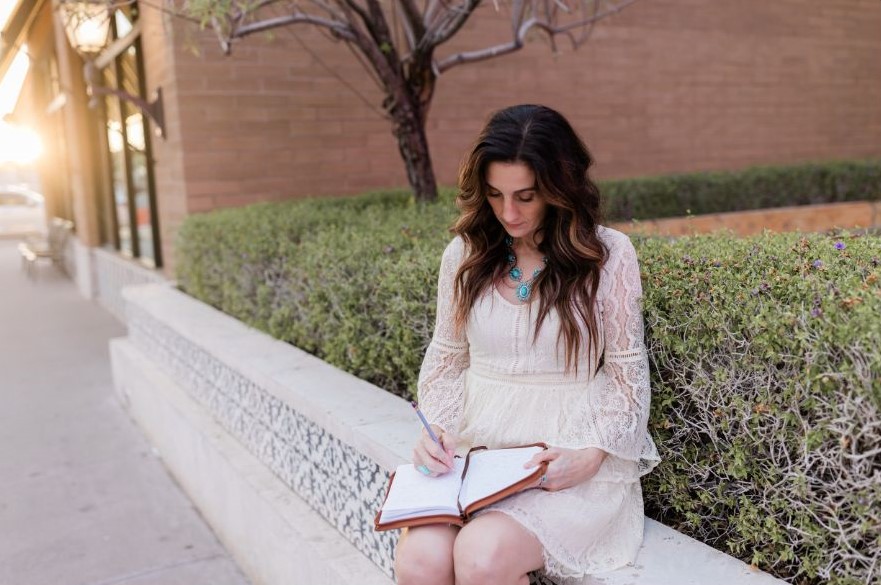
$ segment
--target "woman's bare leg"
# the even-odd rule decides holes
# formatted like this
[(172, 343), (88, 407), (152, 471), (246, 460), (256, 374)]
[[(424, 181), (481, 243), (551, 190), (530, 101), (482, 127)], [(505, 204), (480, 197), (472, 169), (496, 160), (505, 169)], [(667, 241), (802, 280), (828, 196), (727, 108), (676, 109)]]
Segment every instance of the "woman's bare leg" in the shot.
[(427, 585), (454, 585), (453, 558), (453, 547), (459, 527), (451, 525), (429, 525), (409, 528), (404, 530), (398, 542), (395, 557), (395, 568), (396, 582), (400, 585), (422, 584)]
[(544, 566), (543, 551), (542, 545), (533, 534), (511, 517), (499, 512), (488, 512), (477, 517), (461, 529), (455, 540), (453, 551), (453, 562), (456, 585), (521, 585), (528, 584), (528, 573)]

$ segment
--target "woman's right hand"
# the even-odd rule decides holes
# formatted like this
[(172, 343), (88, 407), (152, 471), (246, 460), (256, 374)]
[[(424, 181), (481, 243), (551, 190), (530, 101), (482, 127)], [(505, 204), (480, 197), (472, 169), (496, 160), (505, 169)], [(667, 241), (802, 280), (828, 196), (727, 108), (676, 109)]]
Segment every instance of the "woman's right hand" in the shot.
[(418, 469), (422, 464), (430, 470), (429, 476), (434, 477), (445, 474), (453, 469), (453, 460), (456, 444), (456, 439), (454, 435), (443, 431), (439, 426), (432, 424), (431, 428), (440, 441), (442, 447), (435, 443), (423, 427), (422, 434), (413, 451), (413, 464)]

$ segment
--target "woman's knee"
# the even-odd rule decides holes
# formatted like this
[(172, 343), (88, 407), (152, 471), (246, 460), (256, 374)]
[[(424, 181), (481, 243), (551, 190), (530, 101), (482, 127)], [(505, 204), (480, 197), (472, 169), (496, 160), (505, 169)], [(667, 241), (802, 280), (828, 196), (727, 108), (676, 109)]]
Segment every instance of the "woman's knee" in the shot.
[(426, 530), (426, 528), (440, 528), (438, 527), (420, 527), (410, 529), (400, 538), (395, 555), (395, 573), (396, 581), (399, 585), (420, 584), (436, 584), (453, 585), (453, 559), (452, 550), (455, 533), (443, 529), (435, 530)]
[(395, 563), (395, 574), (398, 585), (438, 583), (453, 584), (453, 564), (451, 551), (431, 550), (424, 547), (406, 546), (397, 549)]
[(510, 581), (511, 572), (506, 554), (498, 540), (490, 538), (470, 538), (463, 532), (456, 540), (453, 550), (453, 561), (456, 585), (472, 585), (503, 582)]
[(492, 583), (520, 583), (528, 572), (541, 567), (543, 563), (541, 545), (535, 537), (512, 518), (496, 512), (490, 512), (475, 519), (460, 531), (453, 546), (453, 563), (457, 583), (464, 585)]
[(509, 571), (500, 563), (492, 558), (466, 554), (457, 556), (454, 561), (455, 585), (485, 585), (489, 583), (498, 583), (508, 581)]

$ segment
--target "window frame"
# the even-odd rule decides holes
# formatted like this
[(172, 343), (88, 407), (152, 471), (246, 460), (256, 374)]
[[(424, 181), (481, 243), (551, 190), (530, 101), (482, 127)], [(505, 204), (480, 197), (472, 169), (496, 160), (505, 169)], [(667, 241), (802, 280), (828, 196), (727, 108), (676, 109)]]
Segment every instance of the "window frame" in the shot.
[[(110, 223), (112, 227), (112, 245), (117, 252), (151, 269), (161, 269), (163, 264), (155, 180), (152, 136), (149, 130), (148, 117), (142, 114), (141, 120), (144, 144), (147, 202), (149, 208), (152, 256), (144, 256), (137, 220), (136, 190), (133, 177), (134, 165), (128, 138), (127, 114), (137, 110), (136, 106), (114, 95), (105, 95), (100, 120), (103, 137), (101, 143), (107, 167), (104, 180), (109, 179), (109, 188), (106, 195), (109, 199)], [(120, 114), (120, 128), (123, 152), (123, 166), (131, 251), (122, 249), (118, 208), (116, 201), (113, 159), (108, 136), (109, 117), (108, 100), (115, 100)], [(130, 43), (117, 49), (107, 65), (108, 69), (112, 68), (113, 83), (109, 87), (125, 92), (125, 82), (122, 62), (130, 48), (134, 47), (134, 67), (139, 98), (146, 99), (146, 85), (144, 60), (139, 30)], [(134, 3), (125, 7), (131, 11), (127, 16), (135, 27), (138, 19), (138, 6)], [(111, 20), (111, 33), (115, 42), (119, 40), (115, 15)]]

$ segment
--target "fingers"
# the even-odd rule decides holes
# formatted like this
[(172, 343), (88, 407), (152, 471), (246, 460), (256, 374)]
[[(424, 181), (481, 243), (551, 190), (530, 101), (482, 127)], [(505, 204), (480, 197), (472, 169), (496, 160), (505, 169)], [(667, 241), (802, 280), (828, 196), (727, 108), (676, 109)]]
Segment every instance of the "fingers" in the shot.
[(552, 471), (548, 462), (543, 462), (545, 466), (540, 475), (533, 486), (548, 491), (554, 491), (553, 483), (555, 483), (553, 478), (551, 477), (555, 475)]
[[(416, 460), (417, 468), (427, 476), (434, 477), (448, 473), (451, 470), (445, 464), (423, 454)], [(428, 470), (428, 473), (424, 473), (424, 469)], [(425, 468), (420, 470), (420, 465)]]
[(448, 455), (436, 444), (429, 439), (426, 441), (421, 441), (415, 446), (413, 459), (416, 466), (425, 465), (430, 471), (432, 476), (446, 473), (452, 469), (452, 457), (447, 465)]
[[(440, 446), (432, 440), (426, 432), (423, 432), (421, 443), (424, 445), (428, 453), (434, 458), (442, 462), (450, 468), (453, 466), (453, 457), (455, 445), (455, 439), (450, 433), (449, 435), (441, 429), (435, 425), (432, 425), (435, 435), (441, 443)], [(454, 449), (450, 449), (448, 445), (445, 441), (452, 441)]]
[(524, 468), (531, 468), (535, 467), (545, 460), (543, 456), (542, 458), (539, 453), (533, 457), (529, 461), (524, 464)]
[(538, 463), (537, 466), (543, 466), (541, 473), (533, 486), (546, 491), (557, 491), (559, 488), (558, 483), (560, 479), (558, 470), (554, 467), (555, 458), (546, 458), (545, 460)]
[[(449, 455), (449, 460), (451, 463), (456, 447), (456, 438), (455, 434), (446, 432), (446, 431), (437, 425), (431, 425), (431, 428), (441, 444), (441, 448)], [(423, 431), (423, 436), (428, 435)]]
[(455, 435), (451, 433), (442, 432), (438, 436), (444, 450), (449, 454), (451, 459), (455, 452), (456, 446), (457, 441)]
[(554, 460), (560, 456), (560, 453), (554, 448), (549, 448), (534, 455), (529, 461), (524, 464), (524, 468), (532, 468), (537, 466), (543, 462), (547, 461), (549, 462)]

